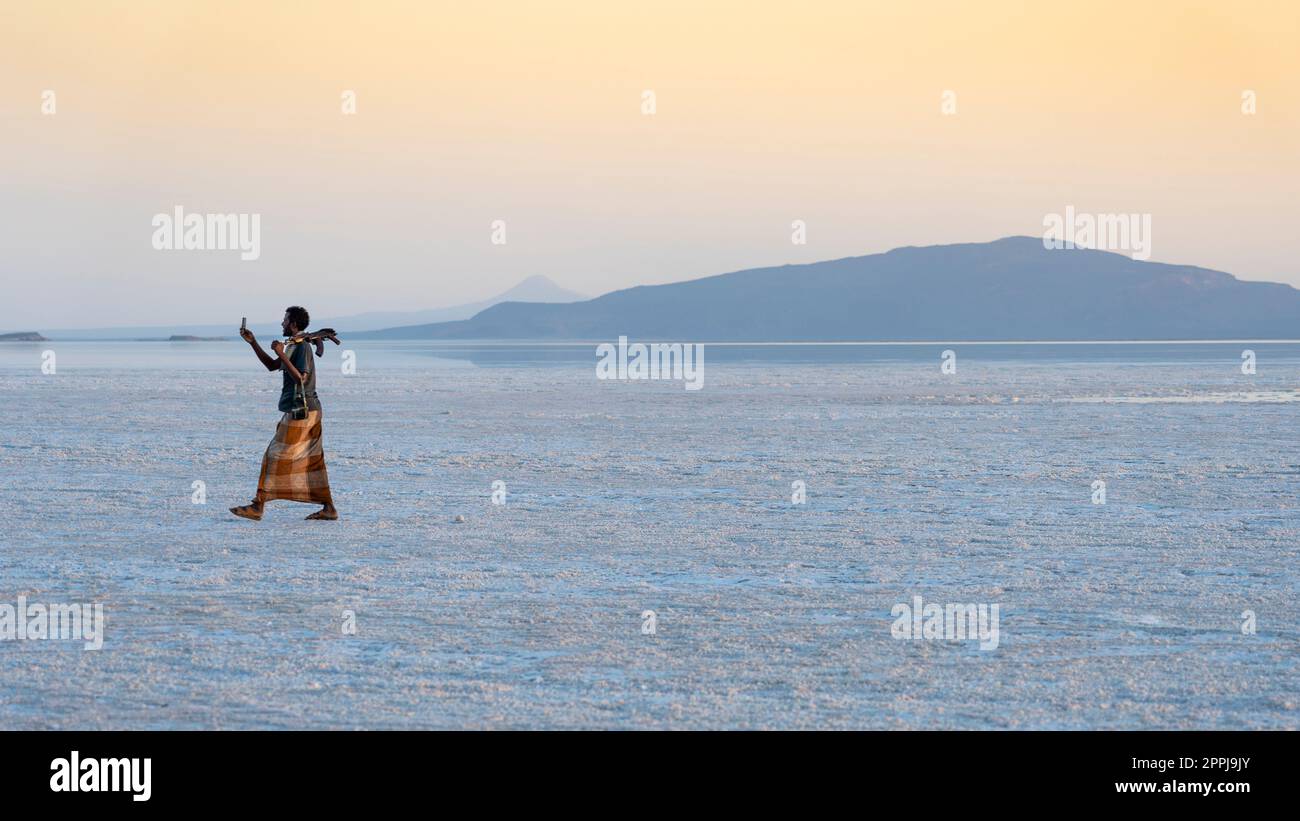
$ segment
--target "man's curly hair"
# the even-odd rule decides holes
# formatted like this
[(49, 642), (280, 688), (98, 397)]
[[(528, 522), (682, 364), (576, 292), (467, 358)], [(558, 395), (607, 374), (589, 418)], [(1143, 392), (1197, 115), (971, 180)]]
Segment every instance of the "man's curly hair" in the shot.
[(293, 323), (297, 328), (299, 332), (307, 330), (310, 322), (310, 316), (308, 311), (304, 308), (300, 306), (289, 306), (286, 311), (289, 321)]

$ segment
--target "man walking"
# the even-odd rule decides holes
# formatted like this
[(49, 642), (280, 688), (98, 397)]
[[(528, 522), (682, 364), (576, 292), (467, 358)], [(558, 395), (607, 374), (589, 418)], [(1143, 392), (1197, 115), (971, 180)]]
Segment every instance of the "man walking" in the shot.
[[(273, 357), (263, 350), (250, 330), (244, 328), (239, 332), (268, 371), (280, 370), (284, 376), (279, 408), (283, 415), (264, 456), (256, 495), (250, 504), (229, 509), (234, 515), (253, 520), (261, 520), (267, 500), (280, 499), (321, 504), (323, 508), (305, 517), (310, 520), (335, 520), (339, 518), (331, 497), (322, 444), (321, 406), (316, 391), (316, 372), (312, 348), (314, 342), (316, 356), (323, 355), (323, 337), (312, 339), (303, 336), (309, 323), (309, 313), (301, 306), (291, 306), (286, 310), (282, 323), (283, 334), (290, 339), (287, 344), (278, 340), (272, 342)], [(324, 336), (332, 336), (334, 332), (326, 330)]]

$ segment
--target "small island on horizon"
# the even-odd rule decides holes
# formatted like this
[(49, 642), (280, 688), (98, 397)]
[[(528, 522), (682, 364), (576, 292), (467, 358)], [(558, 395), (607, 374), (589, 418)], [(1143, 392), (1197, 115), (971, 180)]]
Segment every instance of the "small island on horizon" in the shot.
[[(203, 336), (183, 334), (175, 334), (165, 338), (139, 338), (129, 341), (140, 342), (219, 342), (230, 341), (232, 337), (214, 336)], [(13, 332), (0, 334), (0, 342), (47, 342), (54, 341), (35, 331), (27, 331), (25, 332)]]

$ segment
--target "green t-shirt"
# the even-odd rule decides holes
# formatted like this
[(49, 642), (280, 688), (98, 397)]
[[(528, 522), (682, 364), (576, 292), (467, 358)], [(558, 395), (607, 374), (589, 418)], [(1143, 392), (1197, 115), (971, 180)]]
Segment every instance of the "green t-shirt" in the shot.
[(300, 411), (304, 409), (320, 411), (321, 407), (316, 391), (316, 375), (311, 342), (286, 343), (286, 355), (304, 377), (304, 382), (300, 385), (285, 368), (281, 367), (283, 380), (281, 395), (278, 408), (281, 412)]

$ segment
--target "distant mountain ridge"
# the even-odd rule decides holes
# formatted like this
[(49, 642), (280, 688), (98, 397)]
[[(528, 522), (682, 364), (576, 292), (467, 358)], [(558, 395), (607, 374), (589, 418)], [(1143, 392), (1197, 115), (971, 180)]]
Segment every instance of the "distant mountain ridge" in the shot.
[(1300, 290), (1284, 284), (1238, 280), (1230, 274), (1198, 267), (1138, 261), (1122, 254), (1086, 249), (1046, 250), (1040, 237), (1010, 237), (990, 242), (899, 248), (885, 253), (814, 263), (745, 270), (671, 284), (628, 288), (586, 301), (563, 304), (504, 302), (485, 309), (470, 319), (372, 332), (365, 339), (544, 339), (611, 340), (623, 335), (635, 340), (718, 341), (879, 341), (1118, 340), (1269, 338), (1300, 338)]
[(507, 301), (517, 301), (537, 303), (559, 303), (586, 300), (587, 296), (561, 287), (548, 277), (541, 275), (532, 275), (513, 287), (489, 299), (448, 307), (409, 312), (371, 312), (339, 317), (324, 317), (319, 320), (313, 318), (313, 327), (332, 327), (340, 331), (360, 332), (404, 325), (428, 324), (467, 319), (492, 306)]

